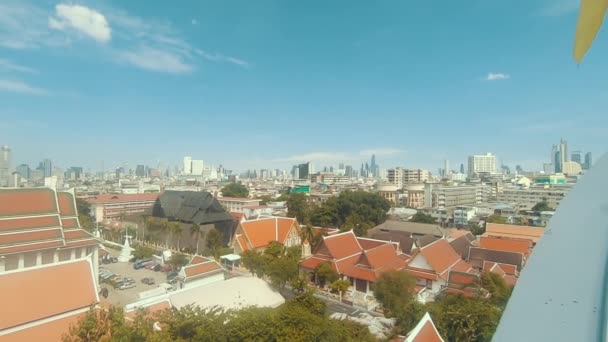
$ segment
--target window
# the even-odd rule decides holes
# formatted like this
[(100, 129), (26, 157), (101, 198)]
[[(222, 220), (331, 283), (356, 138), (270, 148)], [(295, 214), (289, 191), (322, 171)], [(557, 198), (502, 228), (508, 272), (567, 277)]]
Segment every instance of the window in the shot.
[(426, 283), (426, 288), (428, 289), (432, 289), (432, 280), (428, 280), (427, 278)]

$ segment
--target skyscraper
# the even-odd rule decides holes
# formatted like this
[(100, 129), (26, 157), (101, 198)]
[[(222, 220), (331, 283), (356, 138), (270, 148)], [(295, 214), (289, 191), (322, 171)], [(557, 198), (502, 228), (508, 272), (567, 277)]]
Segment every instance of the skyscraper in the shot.
[(582, 160), (582, 152), (580, 151), (572, 151), (571, 156), (571, 161), (576, 162), (582, 165), (583, 161)]
[(49, 159), (44, 159), (43, 161), (43, 165), (44, 177), (51, 177), (52, 175), (53, 168), (52, 167), (52, 161)]
[(463, 163), (461, 163), (460, 166), (460, 173), (463, 174), (465, 173), (465, 168)]
[(10, 168), (11, 170), (11, 149), (6, 144), (0, 148), (0, 187), (8, 187), (11, 175)]
[(587, 152), (585, 155), (584, 168), (582, 169), (590, 169), (592, 166), (592, 154), (591, 152)]
[(183, 162), (183, 174), (187, 175), (192, 174), (192, 158), (189, 156), (185, 156)]
[(138, 165), (136, 166), (135, 175), (138, 177), (145, 177), (146, 175), (146, 169), (144, 165)]
[(29, 180), (31, 177), (31, 170), (28, 164), (22, 164), (16, 167), (16, 171), (19, 173), (21, 178)]
[(490, 153), (485, 154), (487, 155), (475, 155), (469, 156), (468, 161), (468, 169), (469, 175), (473, 175), (481, 173), (485, 173), (496, 174), (496, 157)]
[(448, 176), (450, 173), (450, 167), (449, 160), (446, 159), (444, 162), (444, 177), (448, 177)]
[(376, 160), (375, 154), (372, 154), (371, 158), (371, 162), (370, 167), (371, 174), (373, 177), (377, 177), (377, 172), (376, 167), (377, 169)]

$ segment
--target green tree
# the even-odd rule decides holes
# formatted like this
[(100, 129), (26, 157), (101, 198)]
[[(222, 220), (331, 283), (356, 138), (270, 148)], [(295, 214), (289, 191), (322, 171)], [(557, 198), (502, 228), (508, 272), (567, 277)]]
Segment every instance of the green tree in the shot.
[(206, 235), (206, 243), (207, 247), (211, 252), (215, 259), (219, 259), (221, 250), (224, 245), (223, 241), (223, 237), (220, 231), (213, 227)]
[(411, 222), (424, 223), (431, 224), (435, 224), (436, 222), (435, 218), (432, 217), (432, 216), (421, 211), (417, 211), (415, 215), (410, 219)]
[(80, 198), (76, 198), (76, 203), (77, 211), (78, 215), (90, 216), (91, 212), (90, 211), (90, 203), (89, 203), (85, 200)]
[(506, 218), (503, 217), (499, 215), (494, 214), (494, 215), (489, 216), (487, 220), (487, 223), (505, 224), (507, 223)]
[(177, 250), (180, 250), (180, 242), (183, 230), (181, 225), (180, 222), (175, 221), (170, 223), (169, 229), (173, 244), (177, 239)]
[(502, 312), (500, 308), (494, 305), (485, 299), (477, 297), (467, 297), (446, 293), (437, 297), (433, 303), (426, 306), (432, 317), (441, 336), (448, 341), (463, 341), (467, 342), (480, 341), (490, 341), (499, 322), (500, 318)]
[(486, 232), (485, 225), (483, 225), (483, 226), (476, 223), (470, 223), (469, 225), (470, 231), (472, 234), (478, 236), (478, 235), (482, 235)]
[(389, 271), (381, 274), (374, 286), (374, 296), (383, 307), (387, 316), (392, 317), (399, 316), (414, 299), (414, 291), (416, 283), (416, 279), (408, 273), (401, 271)]
[(315, 270), (316, 279), (319, 284), (323, 286), (328, 283), (330, 284), (339, 279), (339, 274), (335, 271), (329, 263), (325, 262), (318, 266)]
[(257, 199), (261, 200), (260, 204), (262, 205), (266, 205), (268, 202), (272, 202), (273, 200), (271, 196), (269, 195), (261, 195), (263, 196), (258, 196)]
[(271, 241), (264, 250), (263, 255), (268, 257), (274, 259), (278, 258), (285, 254), (285, 249), (284, 245), (276, 241)]
[(541, 202), (536, 203), (532, 208), (531, 210), (534, 211), (554, 211), (554, 209), (550, 207), (548, 203), (546, 198), (543, 198)]
[(240, 183), (230, 183), (223, 187), (221, 191), (223, 196), (228, 197), (247, 198), (249, 194), (249, 190), (246, 186), (239, 182)]
[(261, 254), (253, 250), (248, 250), (241, 253), (241, 262), (246, 269), (250, 271), (254, 275), (260, 277), (264, 276), (264, 267), (265, 261)]
[(307, 200), (307, 196), (302, 193), (295, 193), (289, 195), (286, 205), (288, 210), (287, 215), (290, 217), (296, 217), (297, 221), (302, 223), (307, 222), (310, 214), (310, 209), (309, 204)]
[(344, 293), (348, 290), (351, 285), (350, 281), (343, 279), (338, 279), (330, 284), (330, 286), (331, 290), (336, 292), (339, 294), (340, 298), (340, 302), (342, 301), (342, 297)]
[(422, 318), (426, 312), (426, 307), (422, 304), (415, 300), (414, 300), (409, 303), (403, 309), (398, 312), (396, 312), (395, 317), (397, 321), (397, 329), (401, 335), (405, 335), (411, 331), (418, 323)]
[(307, 241), (311, 244), (312, 244), (315, 234), (316, 236), (313, 226), (309, 223), (302, 227), (300, 233), (302, 242)]
[(172, 268), (176, 270), (181, 268), (189, 263), (189, 260), (187, 256), (183, 254), (179, 253), (173, 253), (171, 257), (168, 261), (168, 262), (172, 267)]
[(93, 232), (94, 230), (94, 225), (92, 221), (90, 216), (86, 215), (79, 215), (78, 217), (80, 224), (82, 228), (89, 232)]
[(134, 250), (133, 253), (134, 258), (137, 260), (147, 259), (152, 257), (155, 253), (155, 250), (149, 247), (141, 245), (137, 245)]
[(506, 283), (502, 276), (492, 272), (483, 272), (481, 276), (481, 287), (485, 289), (491, 294), (490, 301), (496, 305), (503, 308), (505, 307), (511, 295), (513, 288)]
[(270, 261), (267, 266), (265, 272), (268, 276), (270, 280), (272, 285), (276, 288), (280, 289), (284, 289), (285, 285), (289, 282), (293, 280), (298, 278), (299, 273), (299, 269), (298, 260), (290, 258), (284, 256)]

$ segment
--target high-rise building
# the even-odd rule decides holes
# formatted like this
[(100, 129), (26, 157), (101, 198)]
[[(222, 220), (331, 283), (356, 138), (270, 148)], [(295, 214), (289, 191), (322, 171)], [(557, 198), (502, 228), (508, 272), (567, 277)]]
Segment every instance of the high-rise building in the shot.
[(353, 169), (351, 165), (346, 165), (345, 168), (345, 176), (350, 178), (354, 177), (354, 174)]
[(203, 160), (191, 160), (191, 173), (192, 175), (201, 176), (203, 173), (204, 168), (204, 164)]
[(136, 166), (135, 175), (138, 177), (145, 177), (146, 175), (146, 169), (145, 165), (138, 165)]
[(372, 154), (371, 158), (371, 162), (370, 169), (372, 177), (377, 177), (377, 170), (376, 159), (375, 154)]
[(590, 169), (592, 166), (593, 161), (592, 160), (592, 153), (590, 152), (588, 152), (585, 154), (584, 169)]
[(463, 174), (465, 173), (465, 168), (463, 163), (461, 163), (460, 166), (460, 173)]
[(582, 152), (580, 151), (572, 151), (571, 156), (571, 161), (575, 162), (582, 165), (583, 162), (582, 157)]
[(561, 140), (560, 138), (560, 159), (562, 163), (567, 161), (571, 161), (569, 159), (570, 157), (568, 153), (568, 145), (566, 140), (562, 138)]
[(468, 161), (468, 171), (471, 176), (482, 173), (486, 173), (495, 174), (496, 172), (496, 157), (490, 153), (485, 154), (487, 155), (475, 155), (469, 156)]
[(52, 161), (49, 159), (44, 159), (43, 161), (43, 165), (44, 177), (51, 177), (52, 175), (53, 168), (52, 167)]
[(31, 177), (31, 170), (28, 164), (21, 164), (20, 165), (16, 167), (16, 172), (19, 173), (20, 177), (23, 179), (29, 180)]
[(73, 166), (68, 169), (66, 173), (66, 177), (67, 179), (76, 180), (81, 179), (83, 175), (83, 168), (81, 167), (75, 167)]
[(310, 161), (306, 163), (298, 165), (298, 177), (295, 179), (308, 179), (314, 172), (313, 165)]
[(11, 170), (11, 149), (6, 144), (0, 148), (0, 187), (8, 187), (11, 175), (10, 168)]
[(446, 177), (447, 178), (450, 173), (450, 167), (449, 160), (446, 159), (444, 162), (444, 177)]
[(187, 175), (192, 174), (192, 159), (190, 156), (186, 156), (183, 160), (183, 174)]

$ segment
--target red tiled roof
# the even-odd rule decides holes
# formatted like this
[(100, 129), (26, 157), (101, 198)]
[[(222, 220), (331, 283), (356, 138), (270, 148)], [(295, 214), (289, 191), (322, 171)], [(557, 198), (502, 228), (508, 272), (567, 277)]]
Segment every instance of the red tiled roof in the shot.
[(258, 201), (256, 202), (261, 202), (261, 200), (259, 199), (246, 198), (230, 197), (217, 197), (217, 200), (220, 201), (224, 200), (225, 201), (236, 201), (249, 202)]
[(46, 188), (30, 188), (26, 189), (0, 189), (0, 217), (5, 216), (14, 216), (38, 214), (51, 213), (58, 213), (55, 197), (55, 193), (53, 190)]
[(336, 234), (340, 232), (339, 229), (331, 228), (313, 227), (313, 230), (316, 236), (318, 234), (325, 235), (332, 235)]
[(155, 201), (160, 195), (160, 193), (144, 193), (142, 194), (100, 194), (86, 199), (87, 202), (94, 204), (119, 203), (130, 202), (146, 202)]
[(188, 266), (184, 267), (185, 274), (187, 278), (199, 276), (212, 272), (217, 271), (221, 271), (224, 269), (215, 261), (209, 260), (209, 261), (202, 263)]
[(238, 241), (240, 248), (241, 246), (241, 250), (245, 251), (249, 250), (249, 248), (246, 242), (246, 238), (243, 235), (239, 234), (235, 237), (237, 237), (237, 243)]
[(480, 240), (480, 247), (482, 248), (505, 251), (517, 253), (521, 253), (527, 257), (531, 252), (532, 246), (532, 240), (528, 239), (521, 239), (504, 237), (482, 236)]
[(435, 273), (431, 271), (412, 267), (409, 267), (405, 270), (412, 275), (417, 278), (432, 280), (437, 280), (439, 276)]
[(92, 238), (91, 239), (81, 240), (74, 240), (66, 241), (65, 246), (68, 247), (78, 247), (93, 246), (98, 244), (98, 241)]
[(462, 260), (459, 256), (445, 239), (440, 239), (419, 249), (420, 252), (436, 273), (441, 274), (448, 270), (453, 265)]
[(70, 326), (77, 324), (80, 319), (84, 317), (87, 313), (79, 313), (44, 323), (35, 325), (3, 336), (0, 338), (4, 342), (42, 341), (62, 341), (62, 336), (69, 332)]
[(190, 262), (190, 265), (193, 265), (203, 263), (210, 260), (201, 256), (196, 255), (194, 256), (193, 256)]
[(144, 310), (148, 316), (152, 316), (156, 313), (171, 308), (170, 300), (164, 300), (159, 302), (148, 304), (143, 305), (135, 309), (125, 312), (125, 319), (132, 321), (136, 318), (137, 313), (140, 308)]
[(517, 238), (533, 240), (533, 243), (537, 243), (545, 232), (544, 228), (504, 224), (486, 223), (486, 231), (482, 236), (497, 236)]
[(52, 265), (36, 268), (29, 268), (22, 270), (0, 274), (0, 302), (4, 308), (10, 308), (10, 310), (0, 310), (0, 330), (60, 314), (87, 307), (97, 302), (97, 297), (90, 263), (86, 260)]
[(359, 238), (361, 237), (357, 238), (357, 239), (361, 247), (365, 250), (380, 246), (386, 244), (386, 241), (374, 240), (375, 239)]
[(239, 221), (243, 219), (246, 216), (242, 213), (238, 212), (229, 212), (230, 215), (234, 218)]
[(306, 268), (312, 270), (316, 269), (319, 265), (323, 263), (330, 262), (331, 260), (325, 258), (321, 258), (314, 255), (310, 256), (303, 260), (300, 264), (301, 267)]
[(42, 216), (30, 217), (14, 218), (4, 219), (0, 220), (0, 231), (8, 231), (17, 230), (38, 228), (53, 227), (60, 227), (59, 218), (57, 215), (51, 215), (49, 216)]
[(337, 259), (341, 259), (362, 252), (362, 249), (356, 237), (352, 231), (342, 233), (323, 237), (322, 245), (326, 248), (328, 252), (333, 258)]
[(66, 231), (64, 232), (64, 236), (66, 240), (85, 239), (93, 238), (93, 236), (84, 230), (82, 229), (74, 229), (76, 230), (72, 230)]
[(64, 229), (79, 228), (78, 218), (68, 218), (66, 219), (62, 218), (61, 221)]
[(24, 252), (41, 250), (55, 248), (64, 247), (64, 242), (60, 240), (55, 241), (45, 242), (40, 242), (23, 245), (0, 247), (0, 255), (9, 254), (20, 253)]
[(57, 198), (59, 205), (59, 211), (62, 216), (76, 216), (77, 214), (76, 209), (74, 203), (74, 198), (72, 194), (67, 192), (57, 192)]
[(51, 240), (61, 240), (62, 238), (61, 230), (57, 228), (53, 229), (22, 232), (17, 232), (4, 234), (0, 234), (0, 246), (14, 245), (27, 243), (44, 241)]
[(444, 340), (439, 334), (428, 312), (427, 312), (412, 331), (408, 334), (405, 340), (407, 342), (444, 342)]
[(506, 274), (503, 278), (508, 285), (513, 286), (517, 283), (518, 278), (512, 275)]
[(282, 243), (284, 243), (292, 227), (298, 228), (297, 222), (294, 218), (274, 217), (247, 221), (242, 221), (240, 224), (246, 238), (253, 248), (259, 248), (267, 246), (270, 242), (275, 241)]

